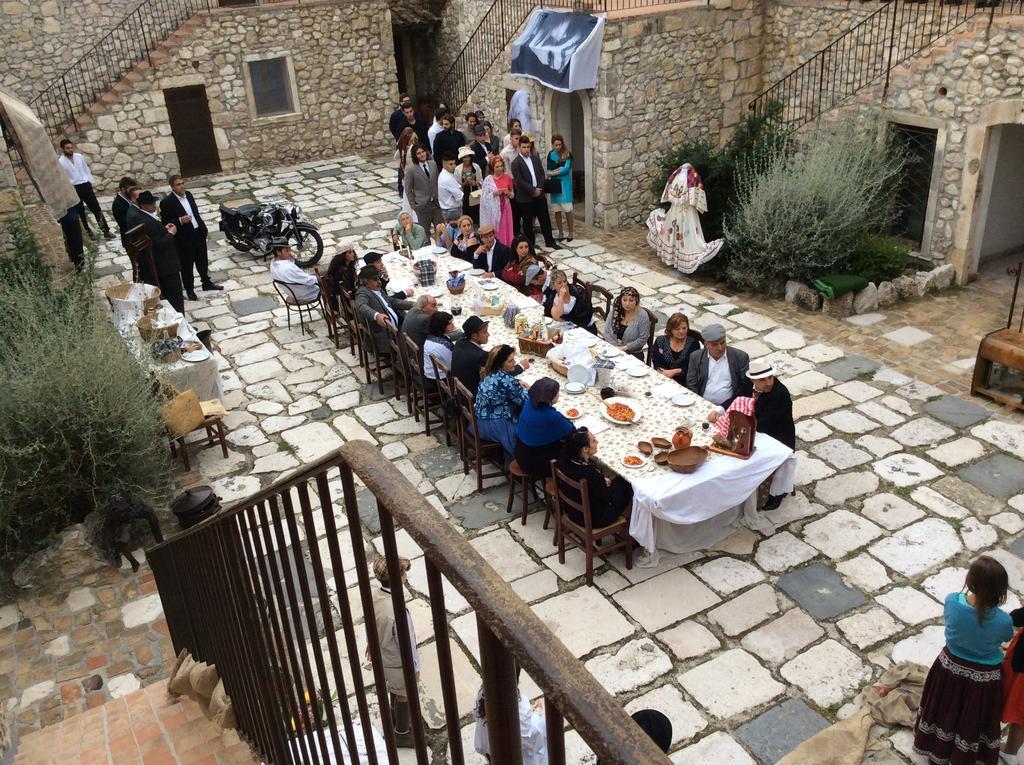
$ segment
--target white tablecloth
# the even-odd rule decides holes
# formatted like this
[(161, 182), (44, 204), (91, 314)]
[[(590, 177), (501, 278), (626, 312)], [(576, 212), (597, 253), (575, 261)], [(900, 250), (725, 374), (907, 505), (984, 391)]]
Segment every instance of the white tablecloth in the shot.
[[(632, 481), (634, 498), (629, 534), (651, 553), (659, 547), (676, 552), (690, 551), (679, 547), (686, 544), (686, 526), (690, 526), (695, 541), (700, 540), (700, 547), (706, 547), (709, 527), (725, 531), (739, 518), (741, 506), (754, 495), (759, 485), (779, 467), (791, 453), (790, 449), (764, 433), (757, 433), (755, 440), (756, 451), (746, 460), (716, 454), (692, 474), (670, 473), (644, 476)], [(659, 520), (676, 527), (678, 534), (673, 532), (669, 539), (659, 539), (665, 526)], [(714, 518), (717, 524), (699, 525)], [(728, 512), (730, 517), (715, 518)]]
[[(675, 406), (670, 399), (686, 389), (652, 370), (644, 377), (631, 377), (627, 370), (634, 368), (647, 369), (642, 362), (624, 354), (614, 357), (616, 368), (610, 374), (610, 384), (619, 394), (634, 398), (642, 417), (632, 425), (611, 424), (601, 416), (602, 403), (596, 386), (577, 396), (563, 391), (556, 405), (563, 413), (574, 407), (584, 416), (575, 424), (590, 426), (600, 442), (595, 459), (633, 485), (635, 494), (630, 533), (647, 550), (665, 549), (680, 552), (706, 548), (728, 535), (742, 517), (748, 526), (770, 525), (757, 518), (754, 493), (761, 482), (785, 461), (792, 451), (765, 434), (756, 434), (756, 450), (749, 461), (712, 453), (694, 474), (679, 474), (651, 462), (638, 470), (624, 467), (622, 458), (637, 454), (636, 442), (658, 436), (670, 439), (677, 425), (687, 425), (693, 432), (692, 445), (706, 447), (711, 443), (710, 432), (700, 429), (714, 405), (697, 396), (692, 406)], [(438, 296), (439, 310), (448, 310), (453, 300), (443, 285), (449, 270), (465, 265), (448, 255), (430, 255), (437, 260), (438, 281), (433, 291)], [(536, 323), (543, 315), (542, 306), (505, 283), (495, 280), (505, 301), (514, 303)], [(394, 253), (384, 258), (394, 285), (414, 285), (411, 261)], [(545, 375), (565, 383), (564, 377), (552, 369), (545, 358), (530, 357), (531, 365), (519, 378), (528, 384)], [(513, 331), (505, 326), (500, 316), (489, 316), (490, 346), (504, 343), (519, 348)], [(472, 312), (472, 296), (478, 290), (476, 277), (467, 277), (467, 290), (459, 299), (464, 311), (455, 324), (460, 325)], [(595, 351), (611, 348), (607, 343), (579, 328), (568, 333), (566, 343), (578, 335), (596, 341)], [(414, 287), (418, 295), (424, 288)]]

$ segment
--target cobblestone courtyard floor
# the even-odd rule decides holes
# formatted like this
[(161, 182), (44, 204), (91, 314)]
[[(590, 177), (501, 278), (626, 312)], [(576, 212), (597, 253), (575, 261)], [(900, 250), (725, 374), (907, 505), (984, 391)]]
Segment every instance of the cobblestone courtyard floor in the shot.
[[(582, 555), (570, 553), (562, 566), (537, 514), (524, 526), (504, 512), (505, 484), (475, 493), (475, 477), (463, 475), (457, 452), (426, 436), (400, 404), (368, 388), (354, 355), (334, 348), (321, 321), (312, 337), (290, 329), (264, 263), (224, 247), (218, 232), (211, 240), (211, 272), (227, 289), (186, 305), (194, 324), (213, 327), (228, 410), (229, 459), (213, 448), (201, 452), (195, 473), (179, 479), (210, 481), (225, 504), (253, 493), (287, 471), (351, 439), (370, 439), (483, 554), (629, 711), (649, 705), (667, 713), (674, 723), (673, 762), (725, 765), (774, 762), (802, 740), (850, 711), (859, 689), (902, 658), (929, 664), (942, 644), (942, 598), (961, 586), (968, 561), (984, 551), (1000, 560), (1009, 571), (1014, 608), (1024, 591), (1024, 420), (965, 395), (978, 338), (1004, 321), (1005, 299), (995, 278), (929, 299), (902, 305), (867, 326), (799, 311), (781, 302), (721, 291), (681, 276), (653, 261), (638, 228), (608, 233), (579, 227), (571, 247), (552, 256), (566, 268), (612, 289), (628, 284), (640, 290), (644, 304), (662, 316), (683, 309), (698, 328), (714, 321), (726, 325), (731, 344), (771, 360), (794, 395), (800, 457), (797, 494), (771, 515), (776, 530), (767, 536), (741, 528), (712, 550), (681, 556), (664, 554), (658, 567), (627, 570), (620, 556), (598, 568), (595, 589), (584, 587)], [(137, 576), (127, 568), (76, 582), (70, 591), (41, 597), (30, 595), (0, 608), (0, 691), (22, 733), (56, 722), (167, 676), (171, 650), (151, 575), (145, 566)], [(355, 156), (291, 168), (221, 177), (192, 189), (213, 232), (219, 202), (286, 195), (321, 225), (330, 259), (332, 241), (355, 237), (363, 248), (389, 249), (384, 234), (397, 215), (392, 169)], [(452, 597), (455, 662), (468, 669), (459, 682), (460, 710), (467, 711), (477, 690), (474, 616)], [(884, 732), (883, 749), (868, 758), (875, 763), (912, 762), (909, 731)], [(101, 249), (99, 287), (126, 279), (128, 259), (115, 247)], [(570, 762), (593, 762), (577, 738), (569, 736)], [(413, 578), (414, 614), (423, 613), (425, 584)]]

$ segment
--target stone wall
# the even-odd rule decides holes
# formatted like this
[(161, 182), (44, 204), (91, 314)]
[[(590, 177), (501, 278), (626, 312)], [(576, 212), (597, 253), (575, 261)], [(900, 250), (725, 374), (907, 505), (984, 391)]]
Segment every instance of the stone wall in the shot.
[(858, 0), (767, 0), (764, 9), (764, 28), (762, 46), (764, 82), (766, 86), (786, 75), (848, 30), (861, 20), (879, 9), (879, 3), (869, 3)]
[(3, 52), (4, 65), (0, 74), (0, 86), (27, 102), (51, 83), (60, 73), (96, 43), (109, 29), (120, 21), (138, 4), (138, 0), (5, 0), (2, 4), (3, 23), (0, 27), (0, 48)]
[[(311, 2), (220, 9), (204, 14), (190, 38), (153, 69), (143, 69), (141, 80), (78, 135), (70, 136), (89, 158), (101, 189), (110, 190), (121, 175), (130, 174), (146, 182), (163, 181), (167, 173), (179, 169), (162, 89), (205, 84), (223, 171), (233, 171), (298, 162), (345, 153), (389, 151), (384, 129), (397, 96), (390, 14), (385, 0), (325, 0)], [(262, 54), (288, 54), (294, 68), (298, 114), (258, 118), (250, 111), (243, 57)]]

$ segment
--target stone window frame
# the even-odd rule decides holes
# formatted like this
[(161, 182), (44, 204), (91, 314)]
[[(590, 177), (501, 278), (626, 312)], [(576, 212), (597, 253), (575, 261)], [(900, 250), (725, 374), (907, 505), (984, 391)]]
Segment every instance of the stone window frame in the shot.
[[(262, 125), (297, 122), (303, 117), (293, 60), (290, 51), (273, 51), (244, 55), (242, 62), (242, 68), (251, 125)], [(275, 59), (284, 59), (288, 85), (290, 89), (293, 107), (293, 111), (288, 113), (262, 116), (257, 113), (249, 64), (256, 61), (274, 60)]]
[(936, 142), (930, 180), (921, 247), (918, 254), (922, 259), (931, 260), (931, 253), (935, 222), (938, 211), (938, 202), (941, 189), (942, 170), (945, 166), (945, 152), (948, 133), (948, 125), (945, 119), (923, 116), (910, 112), (885, 109), (882, 114), (883, 120), (879, 130), (885, 130), (891, 124), (930, 129), (936, 130)]

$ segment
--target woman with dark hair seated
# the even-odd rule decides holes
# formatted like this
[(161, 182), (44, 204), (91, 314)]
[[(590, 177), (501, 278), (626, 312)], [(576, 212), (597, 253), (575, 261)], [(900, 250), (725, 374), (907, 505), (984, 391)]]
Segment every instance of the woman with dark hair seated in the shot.
[(339, 244), (335, 255), (332, 259), (325, 274), (325, 278), (329, 292), (331, 303), (335, 311), (340, 311), (340, 297), (342, 290), (350, 297), (354, 296), (356, 288), (356, 278), (358, 257), (352, 244), (348, 242), (343, 242)]
[(510, 247), (512, 255), (498, 276), (501, 280), (524, 293), (526, 284), (525, 279), (526, 269), (536, 261), (531, 251), (529, 241), (521, 235), (514, 238)]
[(689, 319), (685, 314), (678, 312), (671, 315), (666, 324), (664, 335), (655, 340), (653, 351), (653, 367), (664, 376), (674, 379), (681, 385), (685, 385), (689, 360), (692, 353), (700, 349), (701, 345), (699, 340), (689, 335)]
[(453, 315), (443, 311), (437, 311), (429, 317), (428, 328), (428, 335), (424, 343), (422, 357), (424, 378), (429, 379), (445, 379), (445, 371), (439, 368), (436, 371), (431, 356), (436, 356), (446, 367), (451, 368), (454, 344), (449, 338), (447, 333), (454, 331)]
[(484, 367), (474, 401), (474, 409), (480, 438), (501, 444), (506, 454), (504, 465), (506, 472), (514, 456), (515, 447), (516, 423), (523, 407), (528, 399), (526, 391), (513, 375), (516, 367), (515, 350), (510, 345), (498, 345), (491, 349)]
[(650, 332), (650, 319), (646, 311), (641, 309), (639, 292), (635, 288), (628, 286), (623, 288), (613, 302), (611, 315), (606, 318), (603, 335), (605, 341), (621, 350), (641, 358)]
[[(598, 441), (590, 431), (580, 428), (568, 436), (558, 461), (558, 469), (572, 480), (587, 483), (591, 517), (591, 524), (594, 529), (610, 525), (631, 510), (633, 494), (632, 486), (619, 476), (611, 480), (606, 479), (601, 471), (590, 459), (597, 452)], [(574, 523), (584, 526), (584, 519), (581, 513), (567, 506), (564, 511)], [(576, 502), (581, 502), (579, 494), (574, 488), (562, 487), (563, 493)]]
[(559, 396), (559, 383), (552, 378), (544, 377), (534, 382), (529, 389), (529, 402), (523, 408), (516, 426), (515, 458), (521, 468), (531, 476), (546, 478), (550, 476), (550, 461), (558, 458), (565, 440), (574, 430), (572, 423), (553, 406)]

